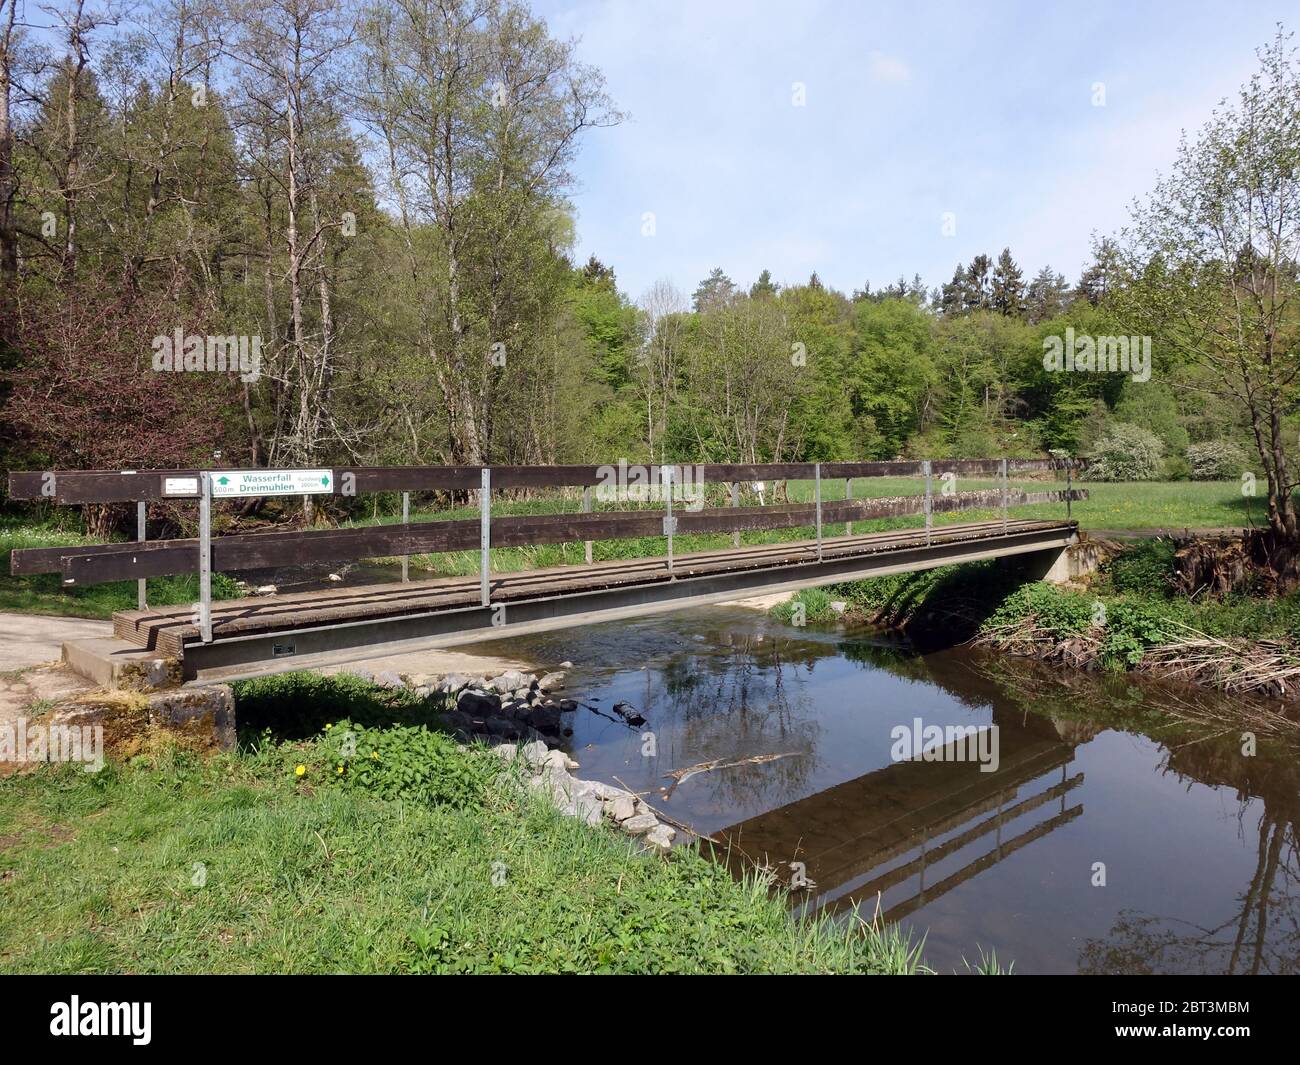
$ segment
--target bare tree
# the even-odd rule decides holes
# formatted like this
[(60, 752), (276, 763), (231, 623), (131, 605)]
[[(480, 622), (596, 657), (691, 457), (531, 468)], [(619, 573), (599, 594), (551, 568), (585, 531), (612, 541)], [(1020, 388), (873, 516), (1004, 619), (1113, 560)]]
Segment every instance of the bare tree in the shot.
[[(645, 320), (645, 337), (639, 360), (640, 372), (638, 379), (645, 396), (648, 444), (651, 456), (663, 461), (666, 429), (669, 412), (676, 398), (681, 350), (685, 335), (685, 315), (689, 308), (686, 298), (669, 280), (661, 279), (654, 283), (642, 298), (640, 304)], [(660, 450), (656, 456), (656, 444)]]
[[(267, 314), (273, 317), (275, 301), (271, 265), (283, 250), (288, 291), (285, 355), (275, 363), (279, 386), (276, 431), (268, 461), (307, 465), (317, 462), (330, 424), (329, 395), (336, 351), (332, 290), (325, 263), (329, 235), (342, 221), (323, 216), (319, 196), (326, 166), (326, 142), (337, 116), (327, 104), (331, 94), (330, 65), (350, 43), (350, 28), (338, 0), (260, 0), (244, 10), (240, 30), (231, 44), (231, 54), (249, 69), (243, 88), (257, 176), (263, 183), (267, 256)], [(312, 512), (309, 498), (304, 501), (304, 515), (310, 519)], [(308, 314), (307, 303), (315, 299), (315, 315)], [(282, 228), (276, 212), (283, 210)]]

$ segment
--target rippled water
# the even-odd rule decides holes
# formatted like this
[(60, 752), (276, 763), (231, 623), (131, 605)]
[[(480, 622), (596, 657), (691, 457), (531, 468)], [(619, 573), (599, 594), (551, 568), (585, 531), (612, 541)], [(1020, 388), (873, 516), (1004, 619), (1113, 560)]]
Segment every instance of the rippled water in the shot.
[[(765, 861), (787, 880), (812, 880), (799, 905), (897, 921), (926, 937), (924, 959), (938, 971), (960, 971), (989, 949), (1018, 972), (1300, 972), (1300, 767), (1295, 756), (1270, 750), (1244, 757), (1238, 730), (1215, 736), (1171, 724), (1167, 711), (1195, 703), (1212, 709), (1223, 696), (1117, 677), (1066, 672), (1007, 657), (952, 651), (920, 656), (870, 634), (795, 629), (752, 609), (709, 608), (484, 644), (542, 664), (573, 660), (569, 692), (595, 709), (577, 711), (570, 748), (584, 776), (625, 784), (676, 819), (728, 845), (733, 865)], [(977, 762), (898, 759), (894, 729), (922, 725), (997, 726), (998, 768), (986, 773)], [(610, 711), (617, 700), (635, 705), (648, 724), (631, 730)], [(727, 763), (761, 760), (704, 771), (677, 782), (669, 773), (714, 760)]]

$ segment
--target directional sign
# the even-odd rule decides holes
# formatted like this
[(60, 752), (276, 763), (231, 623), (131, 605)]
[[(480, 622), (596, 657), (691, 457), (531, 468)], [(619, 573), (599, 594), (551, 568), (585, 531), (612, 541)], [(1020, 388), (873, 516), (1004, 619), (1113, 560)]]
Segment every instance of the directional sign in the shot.
[(217, 498), (259, 496), (331, 494), (334, 489), (333, 471), (329, 469), (290, 469), (278, 470), (215, 471), (211, 474), (213, 496)]

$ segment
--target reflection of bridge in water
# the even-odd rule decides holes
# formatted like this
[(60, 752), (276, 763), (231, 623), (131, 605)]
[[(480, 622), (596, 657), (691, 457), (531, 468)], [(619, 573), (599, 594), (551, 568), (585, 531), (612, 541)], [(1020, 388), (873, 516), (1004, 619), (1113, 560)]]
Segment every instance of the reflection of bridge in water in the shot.
[[(717, 834), (734, 847), (729, 859), (736, 868), (751, 860), (773, 866), (783, 882), (790, 883), (792, 862), (801, 862), (814, 886), (808, 896), (807, 907), (837, 909), (861, 903), (865, 912), (874, 912), (879, 894), (884, 920), (900, 920), (1082, 813), (1082, 805), (1066, 806), (1069, 793), (1083, 782), (1083, 773), (1069, 774), (1074, 746), (1062, 740), (1049, 720), (994, 710), (993, 723), (999, 726), (999, 769), (984, 773), (976, 761), (902, 761), (741, 822)], [(935, 868), (949, 858), (978, 845), (981, 853), (952, 872), (932, 880)], [(1008, 836), (1006, 828), (1033, 814), (1038, 820)], [(962, 753), (951, 745), (942, 749), (948, 758)]]

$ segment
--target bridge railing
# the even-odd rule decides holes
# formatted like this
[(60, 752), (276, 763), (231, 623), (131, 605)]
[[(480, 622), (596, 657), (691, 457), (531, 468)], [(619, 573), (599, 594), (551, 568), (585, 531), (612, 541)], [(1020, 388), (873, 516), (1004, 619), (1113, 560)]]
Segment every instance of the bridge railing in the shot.
[[(337, 467), (325, 472), (326, 487), (311, 494), (352, 496), (363, 492), (402, 491), (402, 524), (323, 530), (267, 532), (211, 536), (213, 480), (241, 470), (14, 471), (8, 480), (11, 499), (45, 499), (60, 504), (137, 502), (137, 542), (17, 549), (11, 555), (12, 574), (59, 573), (66, 587), (136, 579), (139, 609), (146, 609), (145, 579), (198, 571), (200, 582), (199, 624), (205, 641), (211, 638), (210, 588), (212, 571), (271, 568), (306, 563), (402, 556), (405, 581), (409, 555), (480, 549), (480, 598), (485, 607), (491, 603), (490, 548), (584, 541), (589, 564), (593, 541), (658, 536), (666, 538), (668, 574), (674, 571), (674, 536), (686, 533), (732, 533), (738, 547), (740, 532), (813, 526), (820, 561), (826, 524), (844, 524), (850, 536), (853, 522), (905, 515), (925, 514), (925, 543), (931, 542), (933, 514), (972, 509), (1000, 509), (1006, 532), (1009, 506), (1064, 501), (1069, 518), (1071, 502), (1087, 496), (1072, 486), (1074, 461), (1053, 459), (761, 464), (451, 467)], [(493, 490), (577, 486), (584, 489), (582, 513), (492, 516)], [(199, 537), (148, 542), (144, 531), (148, 502), (191, 499), (199, 501)], [(478, 490), (480, 514), (477, 519), (409, 522), (411, 491)], [(809, 479), (814, 484), (813, 502), (740, 506), (739, 484)], [(853, 498), (854, 479), (884, 477), (925, 476), (925, 495)], [(610, 488), (618, 499), (647, 495), (664, 509), (592, 512), (592, 488)], [(1009, 486), (1010, 473), (1066, 472), (1066, 490), (1029, 491)], [(934, 480), (949, 475), (997, 476), (999, 487), (972, 491), (934, 491)], [(701, 500), (687, 493), (693, 484), (729, 483), (731, 506), (695, 509)], [(823, 485), (827, 479), (844, 479), (845, 499), (823, 500)]]

